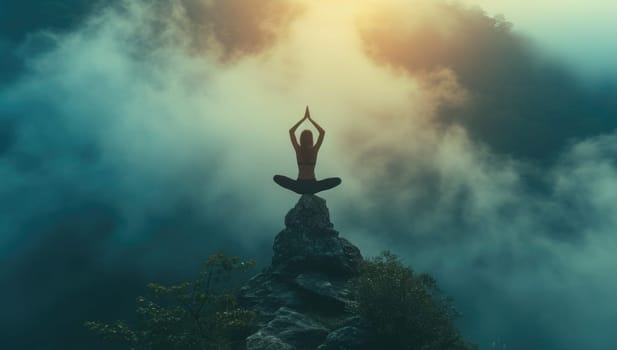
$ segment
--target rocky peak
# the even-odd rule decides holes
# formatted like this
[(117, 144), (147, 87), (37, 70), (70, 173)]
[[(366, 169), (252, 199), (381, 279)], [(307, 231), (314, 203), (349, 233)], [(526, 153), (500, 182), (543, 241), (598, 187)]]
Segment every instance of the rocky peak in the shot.
[(288, 213), (285, 218), (286, 228), (275, 237), (273, 248), (274, 252), (272, 263), (272, 268), (275, 272), (294, 274), (308, 272), (317, 272), (329, 275), (345, 275), (350, 276), (356, 273), (358, 266), (362, 259), (359, 249), (345, 239), (340, 237), (338, 232), (334, 229), (329, 217), (329, 212), (325, 200), (314, 195), (303, 195), (295, 206)]
[(315, 195), (303, 195), (285, 217), (285, 228), (275, 237), (273, 247), (274, 252), (271, 265), (250, 280), (240, 291), (240, 303), (257, 311), (259, 330), (247, 339), (247, 350), (255, 350), (296, 349), (300, 350), (355, 349), (362, 349), (363, 339), (362, 334), (368, 334), (359, 323), (358, 319), (347, 313), (347, 306), (353, 303), (350, 299), (350, 292), (347, 287), (347, 282), (357, 273), (362, 257), (358, 248), (340, 236), (330, 221), (329, 211), (325, 200)]
[(315, 195), (305, 195), (307, 194), (301, 196), (301, 197), (295, 206), (289, 211), (285, 217), (285, 224), (287, 229), (299, 232), (303, 232), (314, 235), (326, 235), (332, 232), (333, 225), (330, 221), (329, 211), (325, 200)]

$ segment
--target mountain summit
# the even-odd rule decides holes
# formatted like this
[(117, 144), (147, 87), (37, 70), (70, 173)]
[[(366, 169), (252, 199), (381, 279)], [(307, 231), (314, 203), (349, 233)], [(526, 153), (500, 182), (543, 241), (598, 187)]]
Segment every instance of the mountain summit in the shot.
[(274, 238), (272, 263), (238, 289), (233, 286), (224, 287), (234, 271), (253, 265), (253, 261), (217, 254), (210, 256), (206, 262), (204, 271), (196, 280), (170, 286), (152, 283), (147, 286), (153, 293), (148, 297), (138, 297), (138, 321), (135, 328), (120, 320), (112, 324), (87, 321), (86, 326), (93, 331), (137, 350), (170, 349), (202, 350), (206, 349), (245, 350), (374, 350), (378, 349), (401, 350), (473, 350), (477, 348), (465, 340), (453, 323), (458, 313), (449, 300), (440, 293), (435, 280), (429, 275), (416, 273), (395, 255), (387, 251), (376, 257), (365, 260), (356, 246), (340, 236), (331, 223), (325, 200), (312, 194), (304, 194), (285, 217), (285, 228)]
[(359, 249), (344, 238), (340, 237), (330, 221), (329, 212), (324, 199), (314, 195), (302, 195), (296, 205), (285, 216), (285, 227), (275, 238), (273, 247), (274, 253), (271, 265), (254, 277), (241, 289), (239, 297), (241, 304), (256, 311), (258, 319), (258, 331), (247, 338), (247, 350), (301, 350), (368, 349), (368, 329), (358, 317), (353, 317), (347, 310), (354, 305), (346, 283), (358, 273), (359, 266), (363, 259)]

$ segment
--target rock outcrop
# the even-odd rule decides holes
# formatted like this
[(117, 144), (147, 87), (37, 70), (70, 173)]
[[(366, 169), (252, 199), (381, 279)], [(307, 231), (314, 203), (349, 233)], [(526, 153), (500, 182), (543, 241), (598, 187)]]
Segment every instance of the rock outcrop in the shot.
[(273, 247), (274, 251), (271, 265), (241, 288), (239, 299), (242, 304), (256, 311), (258, 316), (258, 331), (247, 338), (247, 350), (320, 350), (369, 349), (370, 331), (358, 317), (353, 317), (347, 310), (353, 303), (346, 283), (357, 273), (362, 257), (358, 248), (340, 236), (330, 221), (328, 209), (324, 200), (314, 195), (303, 195), (293, 209), (289, 211), (285, 218), (285, 228), (275, 238)]

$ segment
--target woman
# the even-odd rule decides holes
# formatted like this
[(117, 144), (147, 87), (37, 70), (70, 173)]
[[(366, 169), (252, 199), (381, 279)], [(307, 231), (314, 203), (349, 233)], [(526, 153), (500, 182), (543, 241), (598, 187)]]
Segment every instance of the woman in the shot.
[[(311, 118), (309, 110), (307, 105), (304, 117), (292, 127), (289, 131), (292, 144), (295, 151), (299, 171), (297, 181), (285, 176), (279, 175), (274, 175), (274, 181), (281, 186), (299, 194), (312, 194), (338, 186), (341, 182), (341, 178), (329, 178), (317, 181), (314, 172), (318, 152), (322, 144), (325, 133), (324, 129)], [(301, 123), (308, 119), (312, 123), (319, 132), (317, 143), (313, 145), (313, 133), (309, 130), (304, 130), (301, 134), (299, 144), (296, 138), (295, 132)]]

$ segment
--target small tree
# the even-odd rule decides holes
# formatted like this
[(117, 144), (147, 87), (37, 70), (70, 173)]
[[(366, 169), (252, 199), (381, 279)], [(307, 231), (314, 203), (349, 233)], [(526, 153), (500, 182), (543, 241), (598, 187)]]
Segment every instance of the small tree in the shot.
[(390, 252), (384, 252), (378, 257), (364, 261), (361, 266), (359, 276), (352, 281), (353, 289), (356, 295), (357, 304), (355, 312), (369, 322), (376, 335), (379, 346), (385, 349), (456, 350), (464, 350), (473, 349), (464, 340), (453, 324), (453, 320), (457, 317), (458, 313), (451, 304), (451, 300), (440, 296), (435, 280), (427, 274), (418, 275), (411, 269), (403, 265), (399, 258)]
[(92, 331), (102, 335), (107, 339), (125, 344), (135, 350), (170, 350), (174, 349), (191, 350), (233, 350), (245, 348), (245, 338), (254, 330), (255, 312), (239, 307), (233, 288), (227, 285), (234, 272), (254, 266), (254, 260), (243, 261), (236, 257), (227, 257), (222, 254), (217, 254), (209, 257), (205, 264), (205, 269), (196, 280), (176, 285), (166, 286), (154, 283), (149, 284), (150, 297), (138, 297), (138, 320), (134, 329), (124, 321), (117, 321), (111, 324), (96, 322), (86, 322), (86, 327)]

